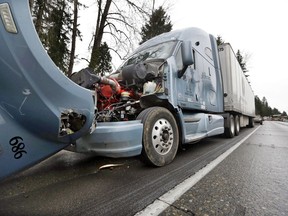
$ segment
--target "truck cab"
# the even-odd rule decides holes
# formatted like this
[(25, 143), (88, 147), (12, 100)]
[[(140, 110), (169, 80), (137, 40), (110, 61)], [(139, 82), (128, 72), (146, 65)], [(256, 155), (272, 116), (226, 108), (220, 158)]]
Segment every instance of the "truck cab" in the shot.
[(220, 114), (224, 112), (222, 79), (220, 70), (217, 45), (213, 36), (197, 28), (190, 28), (183, 30), (165, 33), (146, 42), (133, 52), (131, 56), (123, 63), (117, 71), (111, 74), (108, 78), (115, 81), (121, 87), (118, 92), (110, 91), (108, 86), (99, 84), (96, 88), (98, 105), (97, 128), (93, 134), (80, 138), (73, 147), (76, 151), (86, 152), (91, 151), (100, 155), (116, 157), (142, 154), (148, 163), (157, 166), (162, 166), (171, 162), (174, 158), (180, 143), (192, 143), (209, 136), (220, 134), (224, 132), (224, 119)]

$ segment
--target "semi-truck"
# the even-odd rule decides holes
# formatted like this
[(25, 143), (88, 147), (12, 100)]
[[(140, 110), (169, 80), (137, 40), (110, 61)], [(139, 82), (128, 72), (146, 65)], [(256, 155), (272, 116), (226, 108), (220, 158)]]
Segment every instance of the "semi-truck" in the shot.
[(1, 16), (0, 31), (1, 46), (0, 51), (1, 93), (0, 116), (1, 139), (0, 144), (0, 179), (34, 164), (64, 148), (71, 151), (87, 153), (110, 157), (126, 157), (140, 155), (146, 163), (155, 166), (163, 166), (172, 162), (180, 145), (197, 142), (203, 138), (223, 134), (230, 138), (239, 134), (241, 127), (253, 127), (253, 119), (255, 115), (254, 95), (250, 85), (237, 60), (230, 44), (217, 45), (215, 37), (198, 28), (190, 28), (164, 33), (149, 40), (138, 47), (116, 71), (105, 77), (95, 75), (91, 69), (86, 68), (68, 78), (54, 65), (39, 41), (30, 16), (27, 1), (0, 0), (0, 12)]
[[(107, 77), (113, 81), (112, 85), (100, 83), (96, 85), (97, 105), (97, 113), (96, 117), (97, 127), (93, 133), (78, 139), (75, 144), (72, 144), (70, 149), (79, 152), (94, 152), (95, 154), (113, 157), (132, 156), (141, 154), (146, 162), (155, 166), (163, 166), (172, 162), (180, 145), (197, 142), (203, 138), (220, 134), (225, 134), (228, 138), (239, 134), (240, 128), (246, 126), (253, 127), (253, 118), (255, 114), (254, 95), (250, 85), (237, 60), (230, 44), (217, 45), (215, 37), (198, 28), (188, 28), (162, 34), (149, 40), (137, 48), (127, 60), (122, 64), (118, 70)], [(72, 78), (77, 84), (86, 83), (90, 79), (88, 69), (84, 69)]]

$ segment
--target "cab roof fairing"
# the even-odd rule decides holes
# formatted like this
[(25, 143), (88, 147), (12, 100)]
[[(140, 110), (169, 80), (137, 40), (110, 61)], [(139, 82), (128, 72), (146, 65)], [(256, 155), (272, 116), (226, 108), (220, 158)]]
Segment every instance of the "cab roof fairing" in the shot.
[[(210, 44), (209, 34), (201, 29), (195, 27), (191, 27), (189, 28), (188, 28), (176, 30), (169, 32), (163, 33), (150, 39), (138, 47), (132, 54), (132, 55), (144, 49), (148, 48), (157, 44), (175, 40), (180, 41), (190, 41), (195, 42), (200, 39), (201, 37), (201, 42), (205, 37), (206, 39), (205, 45)], [(195, 43), (194, 44), (192, 43), (194, 48)], [(194, 35), (193, 36), (193, 37), (190, 36)]]

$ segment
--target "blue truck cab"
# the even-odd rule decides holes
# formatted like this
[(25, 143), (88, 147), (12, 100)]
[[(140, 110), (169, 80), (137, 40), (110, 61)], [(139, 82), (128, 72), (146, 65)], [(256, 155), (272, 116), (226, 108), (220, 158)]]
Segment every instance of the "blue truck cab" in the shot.
[[(120, 67), (117, 71), (111, 74), (108, 78), (113, 79), (119, 83), (122, 91), (114, 104), (99, 99), (102, 90), (100, 86), (98, 94), (98, 103), (108, 103), (107, 109), (98, 105), (97, 127), (93, 134), (81, 137), (71, 149), (80, 152), (93, 152), (100, 155), (115, 157), (130, 156), (142, 154), (148, 163), (157, 166), (162, 166), (172, 162), (176, 154), (179, 144), (192, 143), (209, 136), (213, 136), (224, 132), (224, 119), (221, 115), (224, 111), (224, 100), (222, 79), (216, 41), (213, 36), (198, 28), (190, 28), (162, 34), (146, 42), (136, 49), (132, 54)], [(120, 116), (127, 116), (125, 119)], [(114, 96), (118, 97), (116, 92)]]

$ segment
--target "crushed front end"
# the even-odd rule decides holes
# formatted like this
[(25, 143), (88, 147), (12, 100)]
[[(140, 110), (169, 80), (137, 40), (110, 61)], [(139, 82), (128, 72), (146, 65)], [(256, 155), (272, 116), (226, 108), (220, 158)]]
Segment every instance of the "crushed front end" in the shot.
[(97, 105), (96, 103), (97, 113), (96, 118), (97, 124), (97, 128), (92, 134), (84, 136), (77, 140), (75, 145), (73, 144), (67, 149), (79, 152), (92, 152), (98, 155), (113, 157), (122, 157), (133, 156), (141, 154), (142, 146), (142, 140), (143, 124), (137, 118), (141, 111), (148, 107), (156, 106), (167, 102), (167, 96), (165, 93), (165, 70), (167, 66), (166, 59), (171, 54), (176, 42), (171, 42), (156, 45), (136, 52), (115, 72), (106, 77), (101, 77), (96, 75), (88, 68), (82, 70), (71, 77), (72, 80), (85, 88), (94, 89), (97, 96)]

